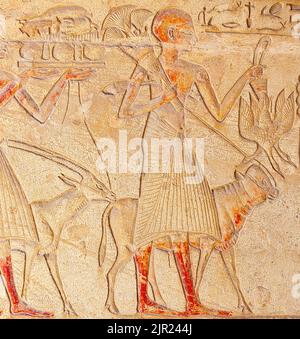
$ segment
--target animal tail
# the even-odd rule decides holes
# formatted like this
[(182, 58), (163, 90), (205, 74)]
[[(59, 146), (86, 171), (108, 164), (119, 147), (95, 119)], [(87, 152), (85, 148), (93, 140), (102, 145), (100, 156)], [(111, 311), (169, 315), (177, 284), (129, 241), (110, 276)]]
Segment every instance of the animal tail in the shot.
[(99, 263), (99, 267), (102, 267), (103, 264), (105, 259), (107, 246), (107, 230), (109, 226), (109, 215), (111, 211), (114, 206), (114, 202), (112, 202), (108, 204), (103, 213), (102, 218), (102, 235), (100, 244), (99, 249), (98, 257)]

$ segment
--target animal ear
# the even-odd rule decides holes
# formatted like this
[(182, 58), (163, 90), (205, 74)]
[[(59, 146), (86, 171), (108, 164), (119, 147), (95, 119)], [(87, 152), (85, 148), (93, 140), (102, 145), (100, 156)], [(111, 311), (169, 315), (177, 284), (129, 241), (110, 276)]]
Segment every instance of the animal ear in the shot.
[(236, 169), (234, 173), (235, 179), (239, 181), (244, 179), (244, 175), (240, 172), (238, 171)]
[(61, 180), (67, 185), (72, 187), (76, 187), (80, 182), (78, 180), (68, 177), (62, 173), (57, 177)]

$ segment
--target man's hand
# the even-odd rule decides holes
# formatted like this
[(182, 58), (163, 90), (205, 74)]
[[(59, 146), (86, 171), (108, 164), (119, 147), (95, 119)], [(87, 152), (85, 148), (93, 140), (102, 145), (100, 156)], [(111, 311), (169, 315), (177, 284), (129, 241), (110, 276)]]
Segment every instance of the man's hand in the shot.
[(205, 83), (209, 82), (209, 76), (206, 70), (202, 67), (198, 67), (197, 71), (196, 72), (196, 79), (197, 83)]
[(172, 101), (177, 95), (177, 93), (173, 88), (173, 90), (163, 93), (161, 97), (163, 103), (168, 103)]
[(20, 74), (20, 77), (23, 81), (29, 79), (29, 78), (33, 78), (42, 80), (46, 80), (50, 78), (55, 77), (59, 75), (59, 71), (57, 69), (53, 68), (32, 68), (34, 69), (30, 69)]
[(73, 68), (75, 69), (70, 69), (66, 71), (65, 75), (67, 80), (78, 81), (83, 81), (88, 79), (94, 74), (94, 70), (90, 69), (83, 69)]
[(248, 69), (247, 74), (249, 81), (252, 81), (261, 78), (263, 74), (263, 70), (264, 70), (263, 66), (259, 65), (254, 65)]

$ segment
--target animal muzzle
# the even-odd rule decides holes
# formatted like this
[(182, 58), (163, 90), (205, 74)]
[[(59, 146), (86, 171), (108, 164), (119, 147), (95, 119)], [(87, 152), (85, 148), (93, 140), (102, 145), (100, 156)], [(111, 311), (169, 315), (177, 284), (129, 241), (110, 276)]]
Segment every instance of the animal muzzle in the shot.
[(274, 187), (270, 189), (268, 193), (268, 198), (271, 199), (275, 199), (277, 198), (279, 194), (279, 190), (275, 187)]
[(105, 200), (109, 201), (107, 202), (112, 202), (116, 201), (116, 194), (113, 192), (109, 192), (106, 196)]

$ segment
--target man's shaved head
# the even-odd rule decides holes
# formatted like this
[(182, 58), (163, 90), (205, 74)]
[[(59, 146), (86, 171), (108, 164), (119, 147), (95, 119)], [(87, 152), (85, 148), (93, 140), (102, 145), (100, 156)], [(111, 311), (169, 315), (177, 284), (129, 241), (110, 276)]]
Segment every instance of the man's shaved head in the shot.
[(153, 23), (153, 33), (160, 41), (165, 42), (170, 42), (169, 31), (170, 28), (177, 28), (182, 27), (185, 25), (192, 25), (192, 20), (191, 16), (187, 13), (181, 10), (174, 8), (168, 8), (159, 11), (154, 18)]

